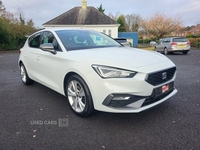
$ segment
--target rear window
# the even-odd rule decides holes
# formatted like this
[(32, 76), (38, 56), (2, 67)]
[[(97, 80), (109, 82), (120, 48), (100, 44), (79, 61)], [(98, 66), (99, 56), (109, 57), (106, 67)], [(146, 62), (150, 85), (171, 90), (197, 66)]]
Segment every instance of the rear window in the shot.
[(171, 41), (176, 42), (188, 42), (188, 39), (186, 38), (173, 38), (173, 40)]

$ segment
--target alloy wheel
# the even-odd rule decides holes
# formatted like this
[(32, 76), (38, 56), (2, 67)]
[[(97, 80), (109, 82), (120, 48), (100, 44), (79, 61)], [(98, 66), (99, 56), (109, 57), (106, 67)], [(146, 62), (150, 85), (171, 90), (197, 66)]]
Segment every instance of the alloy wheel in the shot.
[(24, 83), (26, 82), (26, 77), (27, 79), (26, 74), (26, 72), (24, 67), (25, 66), (21, 65), (21, 70), (20, 68), (21, 72), (21, 78)]
[(86, 104), (86, 99), (85, 92), (82, 86), (78, 81), (74, 80), (72, 80), (68, 85), (68, 91), (67, 89), (68, 95), (68, 99), (70, 104), (74, 111), (79, 113), (84, 111)]

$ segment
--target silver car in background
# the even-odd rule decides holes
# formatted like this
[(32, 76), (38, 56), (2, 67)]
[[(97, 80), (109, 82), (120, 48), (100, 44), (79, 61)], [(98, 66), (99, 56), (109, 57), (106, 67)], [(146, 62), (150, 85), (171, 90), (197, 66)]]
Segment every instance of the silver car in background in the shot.
[(155, 45), (155, 51), (162, 52), (166, 55), (170, 52), (170, 53), (177, 52), (182, 52), (183, 54), (187, 54), (190, 49), (190, 42), (187, 38), (183, 37), (166, 37), (168, 38), (161, 39), (158, 44)]

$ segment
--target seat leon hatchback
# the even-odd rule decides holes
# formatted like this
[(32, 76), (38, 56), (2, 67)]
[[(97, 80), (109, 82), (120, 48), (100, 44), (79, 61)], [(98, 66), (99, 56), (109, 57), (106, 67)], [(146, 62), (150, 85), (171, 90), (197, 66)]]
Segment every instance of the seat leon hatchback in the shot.
[(136, 113), (148, 109), (161, 103), (168, 99), (177, 93), (174, 83), (176, 72), (176, 67), (174, 63), (165, 56), (156, 52), (127, 47), (123, 46), (108, 36), (97, 31), (81, 29), (44, 29), (33, 34), (28, 38), (20, 52), (18, 63), (20, 69), (22, 82), (27, 85), (37, 82), (65, 96), (69, 103), (69, 105), (74, 113), (83, 117), (93, 114), (95, 110), (100, 111), (116, 113)]

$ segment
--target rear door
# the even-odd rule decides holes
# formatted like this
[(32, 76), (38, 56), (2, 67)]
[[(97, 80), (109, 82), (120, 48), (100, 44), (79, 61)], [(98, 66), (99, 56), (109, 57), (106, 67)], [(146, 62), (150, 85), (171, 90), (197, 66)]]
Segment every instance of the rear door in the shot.
[(44, 32), (39, 32), (35, 34), (28, 39), (28, 43), (27, 47), (23, 48), (26, 50), (23, 50), (23, 62), (26, 68), (28, 74), (31, 79), (35, 80), (37, 75), (37, 69), (38, 65), (37, 62), (38, 56), (38, 52), (39, 54), (41, 50), (39, 48), (40, 44), (40, 40), (41, 34)]
[(156, 50), (158, 51), (162, 51), (163, 49), (163, 43), (164, 39), (160, 39), (159, 43), (156, 45)]

